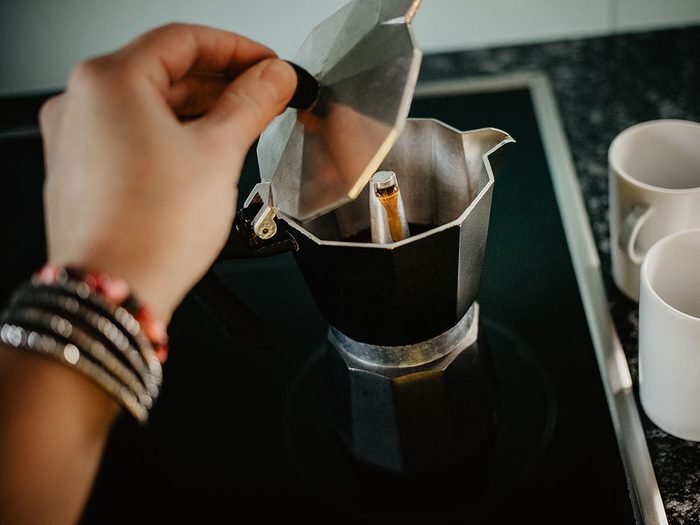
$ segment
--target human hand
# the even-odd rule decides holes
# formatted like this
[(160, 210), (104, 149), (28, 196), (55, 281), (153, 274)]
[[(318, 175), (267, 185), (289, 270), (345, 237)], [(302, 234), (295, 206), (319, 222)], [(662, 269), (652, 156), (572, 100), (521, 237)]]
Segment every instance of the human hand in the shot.
[[(200, 26), (174, 24), (155, 29), (116, 52), (84, 62), (73, 71), (65, 93), (46, 102), (40, 115), (46, 161), (45, 206), (49, 263), (103, 272), (125, 279), (137, 295), (165, 322), (190, 288), (201, 278), (224, 246), (234, 217), (238, 179), (247, 150), (266, 126), (283, 109), (293, 94), (297, 79), (291, 67), (276, 58), (271, 50), (239, 35)], [(183, 122), (180, 117), (198, 117)]]

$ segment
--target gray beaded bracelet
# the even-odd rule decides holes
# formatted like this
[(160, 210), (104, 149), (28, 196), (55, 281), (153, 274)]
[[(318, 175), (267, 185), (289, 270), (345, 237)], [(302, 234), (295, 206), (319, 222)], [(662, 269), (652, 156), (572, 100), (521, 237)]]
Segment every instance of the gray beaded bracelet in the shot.
[(36, 328), (45, 332), (47, 327), (51, 328), (50, 335), (59, 341), (76, 347), (97, 365), (102, 367), (118, 381), (125, 385), (139, 400), (149, 410), (158, 391), (147, 391), (142, 379), (129, 369), (118, 359), (99, 341), (91, 337), (69, 320), (53, 313), (49, 313), (31, 307), (22, 309), (14, 309), (5, 321), (14, 325)]
[(95, 382), (117, 401), (121, 405), (139, 422), (144, 423), (148, 420), (148, 409), (142, 405), (132, 392), (103, 369), (82, 356), (81, 351), (73, 344), (60, 342), (50, 335), (8, 323), (3, 323), (0, 328), (0, 340), (9, 347), (20, 349), (27, 349), (54, 359), (73, 368)]

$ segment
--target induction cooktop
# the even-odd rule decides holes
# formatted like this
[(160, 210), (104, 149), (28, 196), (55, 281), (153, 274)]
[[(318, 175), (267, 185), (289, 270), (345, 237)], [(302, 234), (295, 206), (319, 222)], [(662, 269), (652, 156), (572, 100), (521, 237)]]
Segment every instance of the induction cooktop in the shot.
[[(600, 338), (587, 270), (585, 238), (574, 215), (585, 218), (580, 200), (566, 201), (577, 189), (573, 177), (564, 178), (551, 158), (553, 139), (542, 119), (542, 93), (551, 95), (546, 78), (537, 76), (505, 81), (496, 79), (419, 85), (410, 116), (436, 118), (462, 130), (494, 126), (508, 132), (518, 141), (508, 152), (495, 184), (480, 296), (481, 321), (496, 372), (499, 424), (496, 434), (462, 463), (441, 471), (408, 475), (387, 473), (359, 463), (348, 454), (334, 431), (327, 392), (326, 347), (327, 328), (291, 255), (220, 263), (214, 268), (215, 282), (203, 281), (176, 311), (171, 327), (171, 357), (165, 366), (164, 389), (147, 427), (141, 429), (125, 420), (116, 425), (82, 523), (235, 522), (244, 512), (262, 519), (280, 517), (317, 521), (375, 523), (633, 523), (640, 516), (639, 487), (626, 476), (627, 451), (615, 435), (621, 421), (611, 418), (609, 376), (600, 367)], [(22, 209), (2, 212), (13, 250), (3, 263), (3, 296), (44, 259), (41, 202), (42, 162), (40, 139), (34, 130), (2, 135), (6, 195), (16, 195)], [(241, 202), (259, 179), (255, 154), (251, 149), (240, 184)]]

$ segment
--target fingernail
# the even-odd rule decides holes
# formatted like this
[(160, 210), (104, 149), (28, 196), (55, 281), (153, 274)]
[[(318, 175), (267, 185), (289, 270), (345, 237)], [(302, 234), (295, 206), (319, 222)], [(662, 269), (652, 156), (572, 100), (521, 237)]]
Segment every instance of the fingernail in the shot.
[(276, 59), (269, 59), (261, 73), (261, 80), (271, 86), (275, 100), (280, 103), (285, 103), (292, 97), (296, 82), (296, 74), (291, 66), (282, 60)]

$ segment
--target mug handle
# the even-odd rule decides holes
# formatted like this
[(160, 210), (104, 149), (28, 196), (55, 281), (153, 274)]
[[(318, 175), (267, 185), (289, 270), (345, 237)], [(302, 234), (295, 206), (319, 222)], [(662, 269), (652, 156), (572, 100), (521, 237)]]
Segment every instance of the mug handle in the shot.
[(644, 254), (637, 251), (635, 245), (639, 234), (644, 224), (651, 214), (652, 210), (648, 205), (640, 204), (636, 204), (630, 209), (621, 225), (618, 240), (618, 245), (627, 255), (632, 262), (636, 264), (641, 264)]

